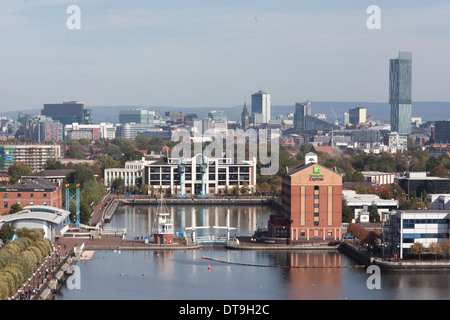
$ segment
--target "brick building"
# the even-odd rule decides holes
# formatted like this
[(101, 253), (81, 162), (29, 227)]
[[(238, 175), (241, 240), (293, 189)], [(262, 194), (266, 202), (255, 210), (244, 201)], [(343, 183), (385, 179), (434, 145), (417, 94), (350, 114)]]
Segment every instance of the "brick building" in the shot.
[(16, 184), (0, 188), (0, 195), (1, 199), (0, 204), (0, 215), (8, 214), (12, 205), (18, 203), (22, 207), (33, 205), (45, 205), (60, 208), (62, 208), (62, 192), (60, 187), (43, 179), (31, 180), (27, 179)]
[(333, 241), (341, 239), (342, 235), (342, 177), (334, 171), (322, 166), (317, 163), (317, 155), (313, 153), (308, 153), (305, 157), (305, 163), (288, 169), (282, 176), (282, 197), (283, 217), (272, 216), (269, 222), (269, 231), (273, 237), (284, 238), (288, 238), (292, 242), (321, 241)]

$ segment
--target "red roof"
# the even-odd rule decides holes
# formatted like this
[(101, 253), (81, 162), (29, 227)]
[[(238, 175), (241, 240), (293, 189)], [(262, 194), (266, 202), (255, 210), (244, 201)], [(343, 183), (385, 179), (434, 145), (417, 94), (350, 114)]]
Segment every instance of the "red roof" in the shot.
[(330, 147), (332, 146), (318, 146), (314, 147), (314, 149), (315, 151), (325, 153), (331, 155), (335, 155), (335, 154), (332, 148)]

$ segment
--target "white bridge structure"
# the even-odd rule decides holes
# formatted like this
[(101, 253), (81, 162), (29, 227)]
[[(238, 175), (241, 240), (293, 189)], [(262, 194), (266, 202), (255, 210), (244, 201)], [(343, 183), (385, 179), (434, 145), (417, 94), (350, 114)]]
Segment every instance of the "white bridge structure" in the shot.
[(191, 212), (191, 216), (192, 226), (184, 228), (187, 230), (192, 230), (192, 241), (199, 244), (226, 244), (230, 242), (230, 231), (237, 229), (230, 226), (230, 213), (227, 209), (226, 226), (213, 226), (212, 229), (223, 229), (227, 231), (226, 236), (222, 237), (214, 235), (202, 236), (196, 236), (196, 229), (211, 229), (211, 226), (196, 226), (196, 219), (194, 207)]

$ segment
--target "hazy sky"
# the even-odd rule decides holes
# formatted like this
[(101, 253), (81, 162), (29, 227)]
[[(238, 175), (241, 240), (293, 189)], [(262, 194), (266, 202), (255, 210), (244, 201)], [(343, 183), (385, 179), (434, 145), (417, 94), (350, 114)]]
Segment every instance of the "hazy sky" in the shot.
[[(450, 5), (447, 1), (373, 1), (227, 0), (69, 0), (2, 0), (0, 7), (0, 111), (34, 108), (42, 108), (43, 104), (74, 100), (85, 101), (88, 106), (117, 105), (199, 107), (222, 107), (249, 104), (253, 93), (261, 89), (270, 93), (273, 105), (292, 105), (297, 101), (353, 101), (384, 102), (388, 101), (388, 60), (397, 57), (399, 51), (413, 51), (413, 101), (450, 101)], [(366, 12), (368, 5), (378, 5), (381, 10), (381, 30), (369, 30), (365, 24), (370, 15)], [(81, 10), (81, 30), (68, 30), (66, 22), (70, 15), (66, 12), (69, 5), (78, 5)]]

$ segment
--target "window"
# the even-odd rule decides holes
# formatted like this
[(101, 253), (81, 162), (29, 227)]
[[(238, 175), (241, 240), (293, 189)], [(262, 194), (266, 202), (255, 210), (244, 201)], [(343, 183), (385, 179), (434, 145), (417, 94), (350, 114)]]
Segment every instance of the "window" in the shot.
[(7, 198), (7, 195), (9, 194), (5, 193), (4, 194), (4, 198)]
[(8, 208), (8, 202), (4, 202), (4, 208)]
[(314, 206), (314, 208), (319, 208), (319, 204), (317, 203), (315, 203)]
[(316, 191), (317, 190), (318, 191), (319, 190), (319, 186), (314, 186), (314, 190)]
[(21, 193), (18, 193), (17, 196), (19, 198), (21, 198)]
[(30, 193), (30, 198), (33, 198), (34, 196), (34, 194), (32, 193)]
[(332, 231), (328, 231), (327, 235), (328, 237), (332, 237)]
[(314, 199), (319, 199), (319, 195), (317, 194), (315, 194), (314, 197)]

